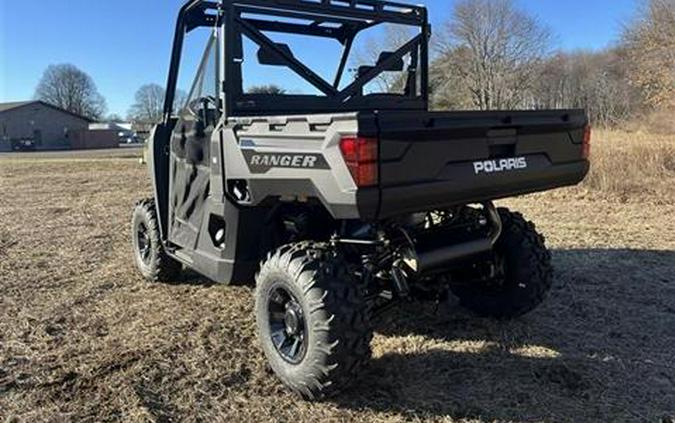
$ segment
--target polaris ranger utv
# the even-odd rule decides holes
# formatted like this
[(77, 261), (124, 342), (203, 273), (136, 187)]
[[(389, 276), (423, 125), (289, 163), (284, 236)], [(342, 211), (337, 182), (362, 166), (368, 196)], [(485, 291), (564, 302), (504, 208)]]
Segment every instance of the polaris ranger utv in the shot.
[[(464, 306), (480, 314), (500, 318), (520, 316), (539, 305), (552, 284), (551, 257), (535, 227), (519, 214), (493, 206), (496, 199), (577, 184), (587, 175), (590, 130), (583, 110), (472, 112), (429, 112), (429, 26), (426, 8), (378, 0), (192, 0), (179, 11), (162, 120), (149, 137), (149, 165), (155, 197), (138, 203), (133, 215), (133, 243), (136, 265), (148, 280), (171, 280), (184, 266), (222, 284), (256, 282), (255, 309), (260, 342), (274, 372), (292, 390), (309, 399), (325, 398), (345, 388), (370, 356), (371, 320), (401, 300), (412, 299), (440, 299), (452, 291)], [(349, 72), (353, 43), (361, 33), (388, 24), (401, 27), (411, 38), (393, 51), (381, 51), (371, 62)], [(186, 103), (173, 107), (187, 35), (200, 29), (207, 32), (205, 51)], [(251, 90), (246, 68), (254, 62), (274, 72), (260, 75), (299, 79), (314, 91)], [(311, 60), (328, 63), (334, 50), (336, 66), (328, 79), (308, 64)], [(383, 74), (397, 75), (384, 93), (375, 83)], [(288, 42), (304, 36), (302, 48), (292, 49)], [(327, 40), (339, 47), (333, 50), (316, 47)]]

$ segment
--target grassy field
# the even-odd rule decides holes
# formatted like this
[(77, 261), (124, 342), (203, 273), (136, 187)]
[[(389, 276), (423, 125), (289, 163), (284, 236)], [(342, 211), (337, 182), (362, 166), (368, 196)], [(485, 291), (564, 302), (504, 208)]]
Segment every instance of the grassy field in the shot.
[(374, 357), (353, 391), (321, 404), (306, 403), (287, 393), (268, 369), (255, 339), (252, 288), (219, 286), (192, 276), (168, 285), (146, 284), (133, 269), (128, 230), (133, 203), (151, 192), (145, 170), (133, 156), (104, 154), (69, 157), (36, 155), (6, 156), (0, 159), (0, 421), (273, 421), (292, 422), (341, 421), (466, 421), (673, 422), (675, 418), (675, 136), (597, 132), (593, 173), (584, 186), (501, 202), (526, 214), (546, 235), (556, 269), (554, 290), (541, 308), (525, 317), (508, 323), (479, 318), (459, 308), (455, 302), (439, 306), (412, 304), (397, 309), (389, 323), (378, 323), (373, 343)]

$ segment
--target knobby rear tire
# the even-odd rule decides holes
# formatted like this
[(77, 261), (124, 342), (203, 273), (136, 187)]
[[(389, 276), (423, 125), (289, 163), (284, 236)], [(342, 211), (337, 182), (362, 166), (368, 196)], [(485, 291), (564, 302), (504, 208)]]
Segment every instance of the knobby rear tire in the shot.
[(529, 313), (541, 304), (552, 287), (553, 271), (550, 252), (545, 245), (545, 239), (536, 229), (534, 224), (526, 219), (519, 213), (510, 212), (502, 207), (499, 211), (503, 226), (503, 231), (494, 248), (496, 255), (504, 261), (504, 275), (497, 280), (463, 283), (451, 286), (452, 291), (460, 300), (461, 305), (480, 315), (502, 319), (514, 318)]
[[(256, 279), (256, 317), (260, 342), (271, 367), (284, 384), (304, 398), (310, 400), (318, 400), (335, 395), (350, 385), (358, 376), (360, 371), (371, 356), (370, 344), (372, 337), (368, 309), (363, 292), (357, 280), (350, 275), (341, 257), (326, 244), (303, 242), (283, 246), (270, 255), (261, 265), (261, 269)], [(274, 344), (271, 335), (271, 326), (268, 307), (271, 292), (279, 287), (288, 291), (302, 307), (307, 329), (305, 340), (306, 348), (303, 359), (298, 363), (294, 364), (285, 359)]]

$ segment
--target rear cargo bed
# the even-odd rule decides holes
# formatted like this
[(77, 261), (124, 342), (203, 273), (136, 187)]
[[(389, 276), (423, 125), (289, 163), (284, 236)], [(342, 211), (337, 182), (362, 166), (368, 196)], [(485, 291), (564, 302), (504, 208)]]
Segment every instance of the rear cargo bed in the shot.
[(490, 112), (383, 112), (358, 116), (360, 136), (380, 138), (380, 187), (359, 192), (359, 207), (363, 218), (385, 218), (405, 213), (496, 199), (576, 184), (583, 180), (589, 170), (589, 164), (583, 153), (584, 130), (588, 123), (584, 110), (558, 110), (554, 111)]

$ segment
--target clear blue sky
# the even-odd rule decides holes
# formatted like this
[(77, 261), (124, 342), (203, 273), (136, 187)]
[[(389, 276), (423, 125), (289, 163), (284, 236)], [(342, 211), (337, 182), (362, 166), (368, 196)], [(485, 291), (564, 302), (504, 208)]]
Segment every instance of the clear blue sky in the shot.
[[(155, 82), (163, 85), (166, 78), (176, 11), (184, 0), (0, 0), (0, 102), (32, 99), (35, 87), (43, 71), (49, 64), (72, 63), (91, 75), (108, 104), (109, 112), (125, 116), (137, 88), (144, 83)], [(613, 43), (621, 31), (621, 27), (633, 14), (639, 0), (517, 0), (521, 7), (533, 14), (553, 30), (557, 41), (556, 47), (563, 49), (599, 49)], [(452, 0), (413, 0), (412, 3), (428, 5), (434, 25), (438, 27), (447, 17), (451, 9)]]

